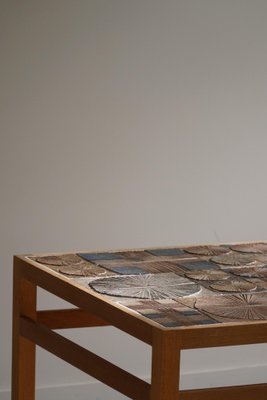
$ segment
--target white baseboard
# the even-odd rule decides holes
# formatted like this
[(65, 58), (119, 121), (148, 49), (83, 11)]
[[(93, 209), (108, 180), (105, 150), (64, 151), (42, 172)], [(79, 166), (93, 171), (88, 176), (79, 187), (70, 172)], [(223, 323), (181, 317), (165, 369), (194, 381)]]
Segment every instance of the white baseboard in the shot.
[[(181, 375), (181, 389), (200, 388), (233, 385), (267, 383), (267, 365), (259, 365), (241, 368), (192, 372)], [(89, 398), (92, 400), (126, 400), (126, 397), (104, 385), (96, 381), (91, 381), (68, 385), (62, 385), (50, 387), (43, 387), (37, 388), (36, 400), (83, 400)], [(0, 390), (0, 400), (10, 400), (10, 390)]]

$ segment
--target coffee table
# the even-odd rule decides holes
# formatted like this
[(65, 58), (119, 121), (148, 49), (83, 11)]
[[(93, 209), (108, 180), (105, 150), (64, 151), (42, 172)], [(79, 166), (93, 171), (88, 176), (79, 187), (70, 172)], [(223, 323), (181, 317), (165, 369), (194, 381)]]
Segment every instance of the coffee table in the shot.
[[(14, 256), (14, 267), (12, 400), (33, 400), (35, 395), (35, 347), (38, 345), (128, 397), (137, 400), (206, 400), (216, 399), (225, 400), (250, 399), (267, 400), (267, 383), (228, 387), (187, 390), (179, 390), (180, 352), (185, 349), (251, 344), (267, 342), (267, 242), (252, 243), (170, 247), (114, 251), (104, 251), (61, 254), (33, 254)], [(111, 325), (152, 346), (152, 360), (151, 383), (146, 382), (53, 331), (60, 329)], [(36, 294), (38, 286), (74, 305), (73, 309), (36, 310)]]

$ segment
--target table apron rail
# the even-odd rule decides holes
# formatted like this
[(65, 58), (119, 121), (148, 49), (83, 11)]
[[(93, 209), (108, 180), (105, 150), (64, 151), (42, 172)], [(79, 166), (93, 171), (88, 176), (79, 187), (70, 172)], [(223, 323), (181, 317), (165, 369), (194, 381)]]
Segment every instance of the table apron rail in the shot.
[(267, 342), (267, 321), (254, 324), (247, 324), (241, 323), (237, 325), (218, 325), (206, 327), (201, 327), (186, 329), (177, 330), (177, 346), (181, 349), (188, 349), (201, 348), (225, 346), (243, 345), (265, 343)]

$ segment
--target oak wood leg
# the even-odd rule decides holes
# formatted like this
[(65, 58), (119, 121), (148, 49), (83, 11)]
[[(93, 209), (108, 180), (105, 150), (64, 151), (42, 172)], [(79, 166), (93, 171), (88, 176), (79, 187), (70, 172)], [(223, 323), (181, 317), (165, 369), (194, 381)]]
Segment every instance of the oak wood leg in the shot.
[(14, 265), (13, 286), (13, 332), (12, 355), (12, 400), (35, 400), (35, 344), (21, 336), (20, 333), (19, 319), (21, 316), (25, 316), (35, 320), (36, 318), (36, 285), (22, 278), (19, 267), (18, 265)]
[(177, 341), (173, 332), (157, 330), (153, 331), (152, 356), (152, 372), (151, 387), (150, 400), (177, 400), (178, 396), (180, 366), (180, 351), (177, 346)]

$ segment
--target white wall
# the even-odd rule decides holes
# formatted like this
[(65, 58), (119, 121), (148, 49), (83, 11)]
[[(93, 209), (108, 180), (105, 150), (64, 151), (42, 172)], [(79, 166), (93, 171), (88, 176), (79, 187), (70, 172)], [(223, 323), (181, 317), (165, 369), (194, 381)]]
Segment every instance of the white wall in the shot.
[[(267, 2), (263, 0), (46, 0), (0, 0), (1, 75), (0, 220), (1, 288), (0, 293), (1, 319), (0, 396), (9, 389), (10, 375), (11, 334), (12, 258), (13, 253), (41, 251), (57, 251), (236, 241), (267, 239), (266, 201), (267, 89)], [(191, 352), (183, 357), (184, 373), (192, 371), (201, 374), (207, 370), (251, 367), (250, 380), (257, 381), (257, 368), (267, 366), (267, 348), (260, 345), (233, 351), (199, 352)], [(121, 348), (132, 346), (131, 352), (121, 351), (119, 356), (121, 364), (143, 376), (149, 375), (148, 348), (121, 334), (117, 337), (112, 329), (107, 328), (100, 341), (98, 331), (68, 332), (72, 337), (107, 353), (110, 359), (115, 359)], [(49, 386), (86, 382), (88, 377), (41, 351), (38, 355), (38, 385)], [(62, 305), (54, 297), (48, 299), (41, 293), (40, 307)], [(225, 384), (227, 375), (222, 373), (219, 384)]]

